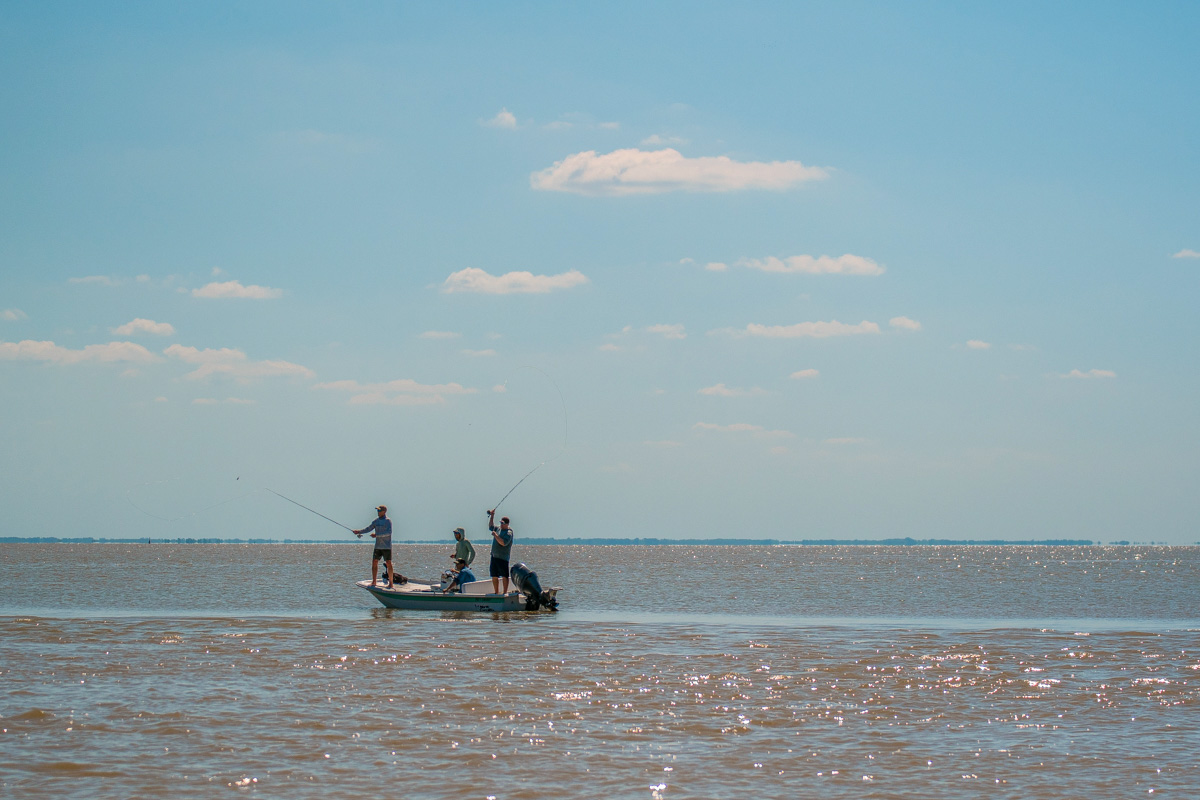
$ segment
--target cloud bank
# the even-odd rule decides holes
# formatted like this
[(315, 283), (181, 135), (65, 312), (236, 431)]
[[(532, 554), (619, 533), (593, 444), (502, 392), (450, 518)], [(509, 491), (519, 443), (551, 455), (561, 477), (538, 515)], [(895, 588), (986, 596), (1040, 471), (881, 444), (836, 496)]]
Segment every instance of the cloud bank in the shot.
[(595, 196), (615, 196), (664, 193), (675, 191), (702, 192), (722, 192), (755, 189), (784, 190), (805, 182), (824, 179), (830, 174), (825, 169), (806, 166), (797, 161), (773, 162), (737, 162), (725, 156), (688, 158), (672, 148), (646, 151), (630, 148), (603, 154), (589, 151), (573, 154), (545, 169), (531, 174), (531, 185), (534, 190), (567, 192)]
[(773, 273), (830, 274), (855, 275), (880, 275), (885, 271), (883, 267), (870, 258), (849, 254), (845, 254), (839, 257), (802, 255), (789, 256), (784, 258), (772, 257), (761, 259), (744, 258), (737, 262), (738, 266)]
[(727, 387), (723, 382), (718, 384), (698, 390), (698, 394), (707, 396), (730, 397), (746, 397), (759, 396), (767, 394), (766, 390), (759, 387), (753, 387), (749, 389)]
[(1183, 249), (1171, 256), (1172, 258), (1181, 259), (1200, 259), (1200, 252), (1190, 249)]
[(1069, 372), (1059, 376), (1066, 379), (1112, 379), (1116, 377), (1116, 372), (1109, 370), (1095, 369), (1091, 369), (1085, 372), (1078, 369), (1074, 369)]
[(124, 336), (130, 336), (140, 332), (163, 336), (171, 336), (176, 332), (173, 326), (168, 323), (160, 323), (152, 320), (141, 318), (136, 318), (130, 322), (112, 329), (112, 334)]
[(227, 298), (242, 299), (274, 299), (282, 296), (283, 290), (255, 285), (244, 286), (237, 280), (222, 282), (212, 282), (203, 287), (191, 291), (192, 297), (211, 299), (223, 299)]
[(506, 129), (517, 129), (517, 121), (516, 116), (503, 107), (495, 116), (483, 123), (487, 127)]
[(346, 380), (317, 384), (314, 389), (350, 392), (351, 396), (347, 403), (351, 405), (386, 405), (409, 406), (429, 405), (446, 403), (446, 395), (476, 394), (478, 389), (464, 387), (457, 383), (426, 385), (410, 379), (398, 379), (389, 382), (364, 384), (351, 380)]
[(7, 321), (18, 321), (27, 318), (27, 314), (19, 309), (4, 309), (0, 311), (0, 320)]
[(902, 316), (889, 319), (889, 325), (894, 328), (905, 330), (918, 331), (922, 329), (922, 325), (918, 321)]
[(60, 346), (51, 341), (25, 340), (17, 343), (0, 342), (0, 360), (23, 360), (62, 364), (73, 364), (89, 362), (110, 363), (118, 362), (149, 363), (159, 359), (142, 345), (130, 342), (112, 342), (105, 344), (88, 345), (81, 349), (75, 350)]
[(693, 425), (693, 430), (702, 431), (709, 431), (722, 433), (749, 434), (759, 437), (793, 438), (794, 434), (785, 430), (767, 430), (763, 426), (746, 423), (736, 423), (724, 425), (703, 422), (699, 422)]
[(242, 380), (273, 377), (296, 377), (311, 378), (316, 376), (311, 369), (294, 363), (278, 360), (251, 361), (243, 351), (231, 348), (203, 349), (175, 344), (162, 351), (166, 355), (197, 367), (184, 377), (191, 380), (200, 380), (215, 376), (222, 376)]
[(576, 269), (554, 276), (536, 275), (526, 271), (517, 271), (495, 276), (479, 268), (466, 268), (450, 275), (443, 284), (442, 292), (447, 293), (463, 292), (501, 295), (508, 294), (543, 294), (558, 290), (567, 289), (589, 283), (588, 278)]
[(769, 338), (826, 338), (840, 336), (867, 334), (878, 334), (880, 329), (877, 323), (863, 321), (857, 324), (847, 324), (834, 320), (827, 322), (823, 321), (805, 322), (784, 326), (777, 325), (771, 326), (753, 323), (748, 324), (744, 330), (720, 331), (715, 332), (730, 332), (736, 335)]
[(682, 324), (657, 324), (646, 327), (646, 332), (653, 334), (658, 334), (668, 339), (675, 340), (681, 340), (686, 338), (685, 326)]

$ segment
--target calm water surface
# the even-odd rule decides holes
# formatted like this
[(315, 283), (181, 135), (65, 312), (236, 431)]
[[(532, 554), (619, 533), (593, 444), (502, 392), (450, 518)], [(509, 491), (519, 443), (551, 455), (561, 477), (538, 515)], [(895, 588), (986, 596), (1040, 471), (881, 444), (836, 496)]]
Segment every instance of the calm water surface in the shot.
[[(307, 798), (366, 793), (412, 797), (519, 798), (853, 797), (857, 798), (1004, 797), (1200, 797), (1200, 547), (526, 547), (514, 554), (563, 591), (561, 613), (483, 615), (386, 610), (352, 584), (369, 570), (366, 545), (80, 545), (0, 544), (0, 795), (7, 797), (159, 797), (239, 793)], [(398, 566), (408, 575), (433, 577), (445, 566), (448, 545), (398, 547)]]

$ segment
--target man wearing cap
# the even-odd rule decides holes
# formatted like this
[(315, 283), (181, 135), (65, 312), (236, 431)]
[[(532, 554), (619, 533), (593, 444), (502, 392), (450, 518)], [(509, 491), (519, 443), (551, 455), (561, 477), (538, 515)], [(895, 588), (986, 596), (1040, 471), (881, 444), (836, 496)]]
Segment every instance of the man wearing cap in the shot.
[(352, 531), (361, 538), (362, 534), (371, 531), (370, 536), (375, 539), (372, 563), (372, 586), (376, 586), (379, 560), (382, 558), (385, 562), (389, 589), (394, 588), (394, 581), (391, 550), (392, 523), (386, 516), (387, 506), (382, 505), (375, 508), (378, 516), (371, 524), (363, 529)]
[(470, 541), (465, 538), (465, 531), (461, 526), (452, 531), (457, 544), (452, 558), (456, 561), (464, 561), (469, 566), (474, 560), (476, 556), (475, 549)]
[(455, 563), (455, 570), (450, 574), (451, 576), (447, 581), (442, 593), (447, 593), (455, 591), (462, 592), (463, 585), (473, 582), (477, 579), (464, 559), (458, 558)]
[(509, 584), (509, 568), (510, 552), (514, 537), (514, 533), (509, 524), (510, 520), (507, 516), (502, 517), (500, 527), (496, 528), (494, 518), (495, 510), (488, 510), (489, 520), (489, 530), (492, 534), (490, 573), (493, 585), (494, 594), (500, 593), (499, 578), (503, 578), (503, 591), (507, 595)]

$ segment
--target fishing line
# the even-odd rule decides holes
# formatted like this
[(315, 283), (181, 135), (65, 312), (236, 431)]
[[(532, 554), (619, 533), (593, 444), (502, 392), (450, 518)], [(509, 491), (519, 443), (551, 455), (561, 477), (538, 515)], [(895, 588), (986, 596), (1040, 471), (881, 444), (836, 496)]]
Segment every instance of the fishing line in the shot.
[(134, 508), (148, 516), (166, 523), (172, 523), (196, 516), (207, 511), (262, 491), (269, 492), (277, 496), (333, 523), (353, 533), (353, 529), (267, 487), (254, 488), (233, 497), (208, 505), (196, 510), (170, 518), (164, 517), (147, 510), (134, 501), (131, 495), (134, 489), (157, 484), (165, 484), (180, 481), (184, 478), (176, 478), (164, 480), (147, 482), (130, 488), (126, 493), (126, 499)]
[(252, 489), (248, 491), (193, 511), (170, 518), (164, 517), (149, 511), (137, 504), (131, 497), (133, 490), (156, 484), (167, 484), (183, 480), (182, 476), (176, 478), (157, 481), (151, 481), (134, 486), (126, 491), (126, 500), (136, 509), (148, 516), (166, 523), (172, 523), (199, 515), (204, 512), (243, 498), (261, 490), (259, 489)]
[[(560, 389), (553, 379), (545, 372), (537, 367), (530, 365), (522, 365), (517, 371), (521, 369), (531, 369), (543, 375), (555, 389), (559, 397), (563, 415), (563, 443), (560, 452), (538, 464), (521, 478), (492, 508), (493, 512), (499, 509), (500, 505), (528, 478), (546, 464), (551, 462), (562, 456), (566, 451), (568, 438), (567, 433), (567, 411), (564, 398)], [(502, 385), (507, 389), (508, 380), (506, 379)]]
[(333, 523), (361, 537), (361, 534), (357, 534), (355, 530), (312, 509), (267, 487), (263, 487), (263, 489), (277, 496)]

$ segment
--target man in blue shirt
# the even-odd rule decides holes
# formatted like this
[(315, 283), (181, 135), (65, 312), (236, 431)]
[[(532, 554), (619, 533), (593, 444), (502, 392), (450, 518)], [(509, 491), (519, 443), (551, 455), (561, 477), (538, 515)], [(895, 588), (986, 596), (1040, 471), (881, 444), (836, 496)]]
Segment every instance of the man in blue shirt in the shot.
[(456, 570), (448, 581), (446, 588), (443, 591), (447, 593), (457, 591), (461, 593), (463, 585), (469, 583), (474, 582), (476, 578), (464, 559), (456, 559)]
[(509, 564), (511, 547), (513, 542), (514, 532), (509, 526), (509, 517), (502, 517), (500, 527), (496, 528), (494, 518), (495, 510), (488, 510), (489, 520), (489, 530), (492, 534), (490, 574), (493, 585), (493, 593), (497, 595), (500, 591), (498, 579), (503, 578), (503, 591), (507, 595), (509, 584)]
[[(378, 516), (371, 524), (363, 529), (352, 531), (360, 537), (368, 531), (372, 531), (370, 536), (375, 539), (372, 563), (372, 586), (377, 586), (378, 561), (382, 558), (385, 562), (389, 589), (394, 588), (394, 582), (391, 547), (392, 523), (386, 516), (387, 507), (382, 505), (376, 508)], [(401, 575), (401, 583), (406, 582)]]

